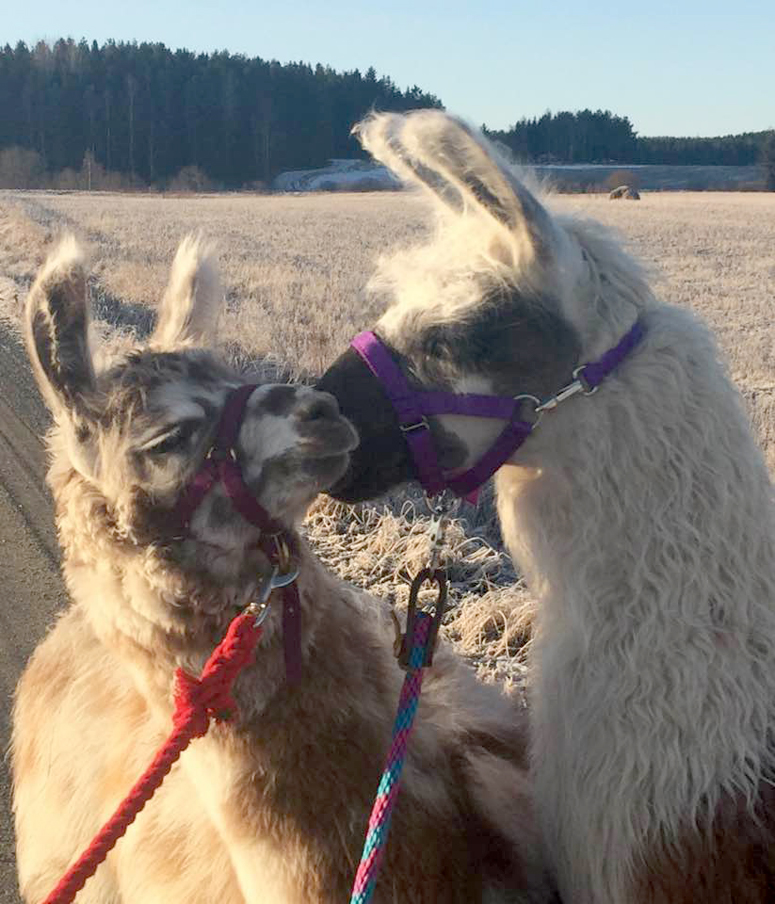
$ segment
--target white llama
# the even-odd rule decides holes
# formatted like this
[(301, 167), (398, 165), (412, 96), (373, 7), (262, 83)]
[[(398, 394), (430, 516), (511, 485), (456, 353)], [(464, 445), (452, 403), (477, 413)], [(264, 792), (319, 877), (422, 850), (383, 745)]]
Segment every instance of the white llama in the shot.
[[(576, 365), (597, 360), (639, 322), (644, 338), (590, 398), (577, 394), (550, 410), (496, 476), (497, 505), (505, 540), (538, 601), (530, 687), (535, 791), (547, 845), (563, 899), (576, 904), (678, 904), (682, 902), (762, 902), (775, 900), (775, 791), (775, 529), (773, 488), (742, 404), (706, 328), (689, 312), (658, 302), (634, 261), (595, 224), (551, 214), (486, 139), (440, 111), (375, 116), (359, 127), (364, 147), (406, 180), (424, 186), (438, 203), (439, 229), (428, 243), (383, 260), (373, 286), (392, 295), (392, 303), (374, 329), (413, 387), (448, 392), (550, 398), (571, 382)], [(349, 501), (370, 497), (418, 474), (383, 386), (352, 348), (333, 365), (318, 386), (334, 394), (362, 440), (333, 495)], [(482, 456), (504, 424), (490, 419), (444, 415), (427, 418), (436, 453), (450, 480)], [(527, 399), (522, 417), (535, 419), (537, 403)]]
[[(181, 245), (151, 342), (100, 368), (89, 350), (85, 275), (75, 243), (67, 240), (44, 266), (28, 297), (26, 338), (36, 377), (56, 422), (50, 436), (50, 472), (71, 605), (36, 651), (18, 686), (12, 744), (18, 866), (22, 895), (31, 904), (42, 900), (138, 778), (169, 731), (175, 667), (197, 674), (233, 616), (253, 598), (269, 569), (257, 529), (237, 514), (219, 483), (209, 491), (183, 533), (170, 512), (207, 455), (225, 398), (244, 380), (201, 346), (210, 338), (221, 294), (214, 268), (195, 240)], [(272, 610), (254, 662), (236, 682), (239, 724), (219, 724), (192, 744), (77, 900), (82, 904), (257, 902), (341, 904), (347, 901), (390, 733), (402, 675), (392, 656), (392, 628), (378, 604), (328, 573), (299, 540), (303, 676), (296, 687), (285, 681), (280, 613)], [(441, 649), (428, 674), (375, 902), (539, 902), (551, 900), (526, 778), (526, 741), (514, 706), (494, 688), (481, 685), (450, 651)], [(262, 384), (250, 394), (234, 448), (248, 487), (269, 514), (293, 530), (316, 493), (343, 475), (356, 436), (331, 397), (307, 388)]]

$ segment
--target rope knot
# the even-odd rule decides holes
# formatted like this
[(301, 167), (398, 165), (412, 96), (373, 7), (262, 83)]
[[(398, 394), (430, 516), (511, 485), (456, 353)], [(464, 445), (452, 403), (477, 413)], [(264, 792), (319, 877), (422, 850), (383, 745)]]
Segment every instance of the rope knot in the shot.
[(199, 678), (191, 675), (181, 668), (177, 669), (174, 695), (175, 709), (173, 720), (176, 728), (188, 726), (192, 737), (200, 737), (207, 733), (210, 719), (227, 722), (237, 711), (237, 706), (231, 692), (234, 683), (240, 671), (252, 661), (254, 650), (262, 630), (255, 626), (253, 617), (242, 615), (232, 622), (225, 637), (213, 652), (204, 667)]
[(230, 692), (232, 682), (220, 680), (218, 675), (211, 675), (208, 680), (198, 679), (180, 668), (175, 672), (176, 682), (174, 694), (175, 708), (173, 720), (176, 727), (190, 725), (192, 737), (202, 737), (208, 730), (210, 719), (215, 719), (220, 722), (229, 720), (237, 710), (237, 705)]
[(43, 904), (71, 904), (75, 896), (155, 792), (192, 738), (206, 735), (211, 717), (220, 720), (229, 719), (237, 708), (231, 693), (232, 686), (242, 668), (251, 663), (256, 645), (261, 636), (261, 628), (255, 624), (255, 617), (244, 613), (233, 620), (224, 638), (209, 657), (199, 679), (177, 668), (174, 694), (175, 710), (173, 716), (174, 730), (156, 754), (152, 763), (79, 859), (70, 867), (57, 886), (45, 900)]

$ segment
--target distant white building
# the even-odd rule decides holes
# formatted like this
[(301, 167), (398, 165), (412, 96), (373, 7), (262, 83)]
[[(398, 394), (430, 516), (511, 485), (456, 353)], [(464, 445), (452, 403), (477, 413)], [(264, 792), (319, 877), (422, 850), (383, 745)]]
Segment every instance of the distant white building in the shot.
[(366, 160), (352, 159), (332, 159), (326, 167), (315, 169), (283, 172), (277, 176), (272, 183), (273, 190), (285, 192), (395, 190), (401, 188), (401, 182), (385, 167)]

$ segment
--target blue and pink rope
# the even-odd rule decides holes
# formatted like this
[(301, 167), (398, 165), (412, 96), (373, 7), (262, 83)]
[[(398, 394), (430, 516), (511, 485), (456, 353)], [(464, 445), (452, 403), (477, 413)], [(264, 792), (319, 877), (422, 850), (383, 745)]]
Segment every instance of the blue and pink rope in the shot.
[[(228, 719), (237, 710), (230, 694), (232, 684), (242, 667), (251, 661), (262, 629), (256, 626), (254, 615), (243, 614), (233, 621), (225, 637), (212, 654), (198, 679), (178, 670), (175, 700), (174, 729), (149, 768), (88, 848), (46, 899), (45, 904), (70, 904), (80, 890), (159, 786), (175, 761), (191, 740), (206, 733), (211, 718)], [(433, 618), (429, 613), (419, 612), (416, 617), (407, 672), (401, 691), (391, 745), (373, 806), (361, 860), (354, 883), (350, 904), (366, 904), (373, 894), (389, 831), (391, 816), (398, 794), (401, 774), (419, 701), (428, 641)]]
[(413, 640), (407, 673), (401, 691), (391, 744), (371, 814), (361, 859), (355, 879), (349, 904), (365, 904), (371, 899), (376, 883), (389, 831), (392, 812), (399, 792), (401, 774), (405, 759), (408, 742), (418, 706), (423, 677), (423, 665), (428, 638), (433, 619), (429, 613), (419, 612), (416, 618)]

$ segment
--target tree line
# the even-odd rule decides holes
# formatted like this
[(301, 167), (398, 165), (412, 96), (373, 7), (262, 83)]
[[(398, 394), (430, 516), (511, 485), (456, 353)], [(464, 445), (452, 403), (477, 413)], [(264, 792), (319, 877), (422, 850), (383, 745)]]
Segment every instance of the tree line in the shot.
[[(268, 185), (279, 171), (323, 166), (329, 159), (364, 156), (349, 130), (370, 109), (399, 110), (442, 105), (439, 99), (416, 86), (402, 91), (386, 76), (378, 77), (375, 70), (338, 72), (327, 66), (271, 61), (223, 52), (208, 54), (169, 49), (161, 43), (88, 42), (62, 38), (51, 45), (42, 41), (31, 48), (22, 42), (0, 49), (0, 187), (35, 187), (55, 173), (58, 187), (120, 187), (148, 185), (227, 188)], [(772, 158), (773, 133), (764, 132), (714, 138), (639, 137), (628, 117), (588, 109), (521, 119), (509, 130), (487, 132), (508, 147), (518, 160), (534, 163), (697, 164), (749, 165)]]
[(767, 139), (772, 133), (767, 131), (711, 138), (669, 137), (639, 137), (628, 117), (618, 116), (608, 111), (586, 109), (578, 112), (546, 113), (537, 118), (522, 118), (509, 130), (489, 132), (491, 136), (505, 144), (520, 161), (540, 164), (571, 163), (658, 164), (671, 165), (754, 165), (762, 160)]
[(185, 167), (194, 167), (225, 188), (270, 181), (280, 170), (320, 166), (330, 159), (358, 156), (361, 152), (349, 129), (372, 108), (391, 110), (441, 106), (439, 99), (415, 87), (400, 91), (388, 76), (378, 77), (374, 69), (338, 73), (328, 66), (270, 61), (222, 52), (207, 54), (169, 49), (161, 43), (81, 42), (61, 39), (51, 45), (42, 41), (30, 49), (24, 42), (0, 50), (0, 147), (35, 153), (46, 172), (82, 170), (85, 162), (147, 184), (164, 182)]

